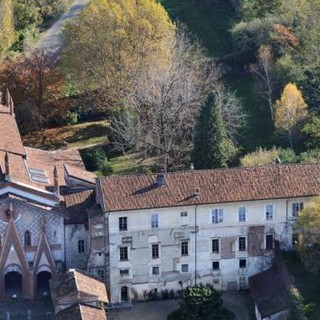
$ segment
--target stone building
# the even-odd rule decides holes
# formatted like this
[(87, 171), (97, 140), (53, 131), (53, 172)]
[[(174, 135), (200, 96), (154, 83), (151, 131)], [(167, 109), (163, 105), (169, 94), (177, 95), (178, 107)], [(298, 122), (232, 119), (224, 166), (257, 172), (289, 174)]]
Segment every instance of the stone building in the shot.
[(105, 249), (105, 266), (111, 303), (134, 300), (143, 300), (155, 296), (166, 296), (172, 292), (197, 283), (211, 283), (217, 290), (244, 289), (248, 287), (248, 277), (269, 268), (272, 264), (274, 241), (279, 241), (281, 249), (290, 250), (296, 238), (292, 230), (292, 224), (304, 204), (320, 193), (320, 164), (290, 164), (243, 168), (190, 171), (153, 175), (114, 176), (99, 178), (97, 183), (96, 200), (100, 205), (105, 218), (105, 228), (107, 233)]
[(94, 188), (94, 176), (86, 171), (81, 158), (77, 150), (46, 151), (25, 147), (22, 143), (15, 119), (13, 100), (8, 92), (4, 101), (0, 101), (0, 242), (0, 299), (11, 297), (33, 299), (38, 295), (45, 295), (49, 293), (48, 281), (57, 271), (64, 270), (67, 263), (73, 264), (73, 261), (67, 261), (68, 248), (66, 244), (66, 236), (71, 237), (66, 231), (69, 226), (64, 222), (71, 221), (82, 222), (80, 217), (74, 218), (74, 210), (68, 210), (66, 203), (66, 198), (71, 197), (76, 198), (84, 189), (89, 190)]

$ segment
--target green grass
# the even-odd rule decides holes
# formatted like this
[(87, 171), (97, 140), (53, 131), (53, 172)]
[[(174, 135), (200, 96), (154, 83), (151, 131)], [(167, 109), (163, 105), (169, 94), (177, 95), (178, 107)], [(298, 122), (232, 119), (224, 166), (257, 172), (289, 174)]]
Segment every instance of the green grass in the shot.
[[(112, 169), (112, 174), (122, 174), (120, 175), (129, 174), (152, 173), (154, 167), (157, 162), (157, 157), (150, 158), (143, 160), (136, 152), (131, 154), (113, 157), (108, 160)], [(102, 175), (101, 171), (94, 171), (98, 175)]]
[(264, 99), (258, 96), (255, 91), (252, 76), (244, 71), (243, 60), (242, 62), (235, 59), (238, 53), (234, 49), (230, 29), (238, 20), (238, 14), (231, 4), (229, 0), (161, 0), (162, 5), (164, 6), (173, 20), (178, 20), (186, 24), (192, 32), (198, 36), (211, 55), (227, 63), (232, 70), (224, 78), (226, 85), (236, 92), (241, 101), (248, 116), (248, 123), (243, 133), (243, 137), (241, 143), (246, 151), (253, 151), (259, 146), (269, 147), (273, 143), (272, 134), (273, 129), (268, 107)]
[(284, 253), (283, 257), (290, 272), (294, 278), (295, 284), (304, 299), (304, 304), (314, 303), (315, 306), (307, 317), (310, 320), (319, 320), (320, 318), (320, 274), (314, 275), (308, 272), (303, 266), (301, 261), (294, 252), (287, 252), (289, 253)]

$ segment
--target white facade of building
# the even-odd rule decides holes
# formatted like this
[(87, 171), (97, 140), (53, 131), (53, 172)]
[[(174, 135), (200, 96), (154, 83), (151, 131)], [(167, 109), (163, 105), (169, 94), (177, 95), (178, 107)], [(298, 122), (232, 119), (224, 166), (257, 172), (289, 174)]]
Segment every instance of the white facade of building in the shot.
[(278, 240), (282, 249), (289, 250), (293, 245), (292, 223), (295, 219), (297, 208), (301, 208), (301, 203), (306, 203), (310, 198), (304, 198), (265, 200), (215, 204), (203, 204), (188, 206), (121, 211), (106, 213), (109, 229), (110, 295), (111, 304), (125, 300), (142, 300), (153, 294), (169, 293), (197, 283), (212, 283), (216, 289), (223, 290), (247, 288), (248, 277), (271, 266), (273, 241)]

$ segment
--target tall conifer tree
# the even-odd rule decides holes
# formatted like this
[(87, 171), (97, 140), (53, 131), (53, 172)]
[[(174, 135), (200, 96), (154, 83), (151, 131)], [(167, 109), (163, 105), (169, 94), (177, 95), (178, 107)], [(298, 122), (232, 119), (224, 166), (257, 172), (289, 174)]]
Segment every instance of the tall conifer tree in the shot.
[(192, 154), (192, 160), (196, 169), (207, 169), (223, 167), (227, 167), (227, 162), (230, 157), (230, 151), (235, 149), (231, 142), (228, 139), (221, 113), (221, 109), (216, 102), (216, 98), (214, 93), (210, 93), (200, 112), (199, 118), (195, 129), (194, 146)]

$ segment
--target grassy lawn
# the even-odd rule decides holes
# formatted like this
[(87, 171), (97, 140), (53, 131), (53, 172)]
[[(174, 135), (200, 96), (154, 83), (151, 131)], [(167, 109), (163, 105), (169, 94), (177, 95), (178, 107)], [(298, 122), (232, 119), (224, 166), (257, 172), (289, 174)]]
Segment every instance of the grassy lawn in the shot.
[(108, 142), (107, 134), (109, 123), (106, 121), (98, 121), (94, 122), (90, 122), (56, 128), (48, 129), (36, 132), (33, 132), (23, 137), (23, 141), (24, 145), (32, 147), (50, 150), (58, 149), (64, 141), (68, 142), (68, 147), (73, 148), (82, 148), (102, 144)]
[(315, 307), (312, 310), (308, 316), (308, 320), (316, 320), (320, 319), (320, 275), (313, 275), (308, 272), (303, 266), (300, 260), (295, 253), (291, 252), (283, 254), (284, 259), (288, 268), (290, 272), (293, 276), (295, 281), (295, 284), (304, 299), (304, 304), (314, 303)]
[(224, 58), (232, 69), (232, 73), (227, 74), (224, 79), (226, 84), (235, 92), (242, 102), (245, 110), (248, 115), (248, 122), (243, 134), (243, 138), (241, 143), (246, 151), (250, 151), (254, 150), (259, 146), (269, 147), (272, 143), (272, 125), (267, 104), (263, 98), (257, 96), (254, 89), (252, 76), (244, 71), (243, 63), (229, 58), (238, 54), (234, 50), (230, 29), (237, 21), (238, 17), (235, 9), (228, 0), (210, 0), (205, 1), (201, 0), (161, 0), (162, 5), (164, 6), (173, 20), (178, 20), (186, 24), (192, 32), (198, 36), (204, 45), (212, 55), (217, 58)]
[[(111, 158), (109, 160), (110, 165), (112, 169), (112, 174), (132, 174), (147, 173), (151, 173), (154, 166), (157, 162), (157, 157), (154, 157), (143, 160), (137, 153), (131, 153), (133, 154), (124, 155)], [(102, 175), (103, 174), (99, 171), (94, 172), (98, 175)]]

